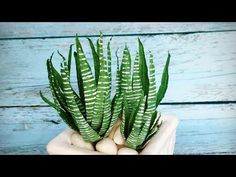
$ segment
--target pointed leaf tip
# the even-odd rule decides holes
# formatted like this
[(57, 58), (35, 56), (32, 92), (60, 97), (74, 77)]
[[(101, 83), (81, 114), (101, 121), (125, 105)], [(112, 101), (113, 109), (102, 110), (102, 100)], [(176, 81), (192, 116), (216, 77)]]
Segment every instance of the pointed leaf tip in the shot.
[(50, 57), (51, 60), (54, 54), (54, 52), (53, 52)]
[(126, 42), (125, 45), (125, 50), (128, 50), (128, 47)]
[(64, 56), (58, 51), (60, 50), (57, 50), (57, 53), (61, 56), (64, 61), (66, 60)]
[(70, 47), (71, 48), (74, 44), (71, 44)]
[(171, 55), (170, 54), (168, 50), (168, 55), (166, 63), (167, 63), (167, 68), (170, 62)]
[(142, 43), (139, 37), (138, 38), (138, 42), (141, 43)]

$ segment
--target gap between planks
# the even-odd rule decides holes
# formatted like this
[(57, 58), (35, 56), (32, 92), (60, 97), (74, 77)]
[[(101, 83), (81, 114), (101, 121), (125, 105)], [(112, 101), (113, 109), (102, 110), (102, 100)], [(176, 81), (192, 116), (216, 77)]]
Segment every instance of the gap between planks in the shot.
[[(200, 33), (211, 33), (228, 32), (235, 32), (236, 30), (232, 29), (234, 30), (219, 30), (201, 31), (194, 31), (172, 32), (168, 32), (146, 33), (130, 33), (112, 34), (103, 34), (104, 37), (124, 36), (145, 36), (162, 35), (175, 35), (177, 34), (182, 35), (186, 35)], [(67, 36), (50, 36), (32, 37), (22, 37), (4, 38), (0, 38), (0, 40), (20, 40), (37, 39), (51, 39), (68, 38), (75, 38), (75, 35), (69, 35)], [(99, 35), (78, 35), (78, 37), (82, 38), (95, 37), (99, 37)]]
[[(162, 105), (199, 105), (204, 104), (202, 105), (211, 104), (236, 104), (236, 101), (199, 101), (195, 102), (164, 102), (159, 104)], [(35, 107), (51, 107), (47, 105), (23, 105), (9, 106), (5, 105), (7, 106), (0, 106), (0, 108), (20, 108)]]

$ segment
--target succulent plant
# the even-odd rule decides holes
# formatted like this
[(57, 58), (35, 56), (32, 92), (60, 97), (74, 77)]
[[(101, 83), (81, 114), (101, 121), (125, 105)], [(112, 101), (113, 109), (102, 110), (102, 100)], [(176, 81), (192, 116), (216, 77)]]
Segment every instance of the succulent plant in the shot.
[(120, 87), (120, 69), (117, 70), (116, 87), (116, 92), (113, 98), (111, 100), (111, 58), (110, 41), (108, 42), (107, 49), (107, 56), (104, 58), (103, 45), (103, 38), (101, 33), (99, 38), (97, 41), (97, 51), (92, 41), (89, 37), (88, 40), (92, 53), (94, 65), (94, 77), (92, 71), (92, 70), (83, 51), (82, 47), (77, 34), (76, 37), (76, 52), (74, 52), (78, 87), (79, 94), (74, 90), (71, 84), (70, 77), (72, 54), (72, 45), (70, 46), (68, 59), (58, 52), (58, 54), (62, 57), (61, 68), (60, 72), (57, 71), (53, 65), (52, 61), (53, 53), (47, 61), (47, 65), (48, 77), (53, 100), (52, 102), (44, 96), (40, 90), (40, 97), (49, 105), (55, 109), (66, 124), (74, 130), (79, 132), (85, 141), (90, 142), (96, 142), (104, 137), (108, 136), (120, 113), (122, 108), (122, 100), (123, 98)]
[(133, 149), (143, 149), (149, 141), (156, 133), (160, 127), (159, 119), (161, 115), (156, 109), (165, 95), (168, 85), (169, 76), (168, 75), (168, 69), (170, 60), (170, 56), (169, 51), (165, 66), (162, 75), (161, 83), (159, 88), (157, 92), (156, 86), (155, 75), (155, 68), (153, 60), (153, 55), (149, 51), (149, 67), (147, 67), (146, 59), (144, 49), (142, 42), (138, 38), (139, 48), (134, 61), (133, 69), (133, 73), (131, 76), (131, 56), (127, 45), (124, 50), (121, 65), (121, 91), (124, 96), (123, 112), (122, 114), (121, 133), (125, 141), (125, 145)]

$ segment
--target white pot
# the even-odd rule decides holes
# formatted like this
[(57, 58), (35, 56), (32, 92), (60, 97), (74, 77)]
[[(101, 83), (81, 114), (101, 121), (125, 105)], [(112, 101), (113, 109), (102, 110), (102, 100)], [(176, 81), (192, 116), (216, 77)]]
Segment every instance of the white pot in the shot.
[[(146, 146), (139, 154), (142, 155), (171, 155), (174, 153), (174, 149), (176, 136), (176, 129), (178, 124), (178, 120), (176, 117), (168, 115), (164, 115), (159, 118), (163, 121), (162, 125), (159, 130), (156, 134)], [(80, 148), (75, 146), (71, 144), (70, 139), (71, 136), (74, 131), (68, 128), (65, 130), (48, 143), (47, 148), (47, 150), (48, 154), (53, 155), (105, 155), (105, 154), (97, 151), (93, 151)]]

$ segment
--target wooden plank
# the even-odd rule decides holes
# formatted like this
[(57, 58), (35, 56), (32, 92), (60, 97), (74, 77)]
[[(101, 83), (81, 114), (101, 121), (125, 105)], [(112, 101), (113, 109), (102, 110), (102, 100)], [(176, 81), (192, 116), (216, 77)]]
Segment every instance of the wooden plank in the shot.
[(191, 106), (187, 105), (165, 106), (159, 106), (163, 113), (167, 112), (170, 114), (176, 115), (180, 119), (179, 125), (177, 129), (177, 133), (175, 150), (175, 154), (236, 154), (236, 127), (235, 129), (236, 121), (236, 104), (216, 104), (214, 105), (193, 105)]
[(5, 148), (1, 148), (0, 153), (0, 155), (47, 155), (47, 150), (46, 152), (45, 144), (33, 144), (35, 145), (17, 146), (9, 147)]
[(41, 37), (64, 36), (71, 36), (77, 33), (80, 35), (97, 35), (101, 31), (105, 34), (127, 34), (140, 33), (138, 34), (147, 33), (167, 33), (199, 31), (207, 31), (230, 30), (236, 30), (236, 23), (232, 22), (218, 23), (209, 22), (205, 23), (199, 22), (192, 23), (188, 22), (183, 23), (177, 22), (173, 23), (155, 22), (121, 22), (114, 22), (110, 23), (104, 22), (90, 23), (86, 22), (72, 23), (67, 22), (47, 23), (35, 23), (11, 22), (5, 23), (1, 22), (0, 25), (0, 38), (14, 38)]
[[(175, 150), (175, 154), (236, 154), (236, 131), (235, 127), (236, 123), (236, 104), (222, 104), (208, 105), (163, 105), (158, 109), (164, 114), (173, 114), (179, 118), (179, 123), (177, 131), (177, 138)], [(23, 108), (0, 108), (0, 154), (46, 154), (46, 145), (49, 141), (63, 130), (66, 126), (61, 120), (58, 124), (52, 123), (51, 120), (58, 122), (60, 119), (52, 108), (44, 107), (37, 107), (35, 108), (29, 107)]]
[[(28, 146), (41, 144), (45, 144), (57, 134), (61, 132), (66, 126), (63, 122), (62, 124), (61, 121), (55, 112), (48, 108), (19, 108), (15, 109), (1, 109), (0, 123), (0, 146), (3, 148), (10, 146), (21, 146), (19, 145)], [(59, 124), (56, 123), (59, 122)]]
[[(236, 82), (235, 78), (236, 70), (236, 53), (235, 49), (236, 43), (236, 32), (229, 32), (225, 33), (214, 33), (200, 34), (182, 35), (160, 36), (145, 36), (140, 37), (144, 44), (146, 52), (150, 50), (153, 52), (155, 59), (157, 82), (160, 81), (163, 66), (167, 56), (168, 49), (172, 56), (170, 66), (170, 81), (169, 88), (163, 102), (185, 102), (208, 101), (223, 101), (236, 100)], [(4, 40), (0, 41), (0, 98), (0, 106), (45, 105), (38, 94), (39, 90), (45, 91), (48, 86), (46, 66), (45, 62), (52, 52), (58, 49), (64, 54), (67, 55), (68, 48), (69, 44), (74, 43), (74, 39), (47, 39), (43, 40), (36, 39), (34, 40)], [(113, 75), (115, 70), (114, 66), (116, 63), (115, 50), (120, 47), (119, 56), (122, 56), (122, 50), (126, 42), (129, 47), (133, 58), (137, 49), (137, 36), (132, 36), (128, 37), (114, 37), (112, 41), (113, 71)], [(91, 64), (91, 56), (86, 39), (82, 37), (81, 41), (84, 45), (84, 48)], [(72, 82), (76, 84), (75, 73), (75, 69), (73, 64), (72, 69)], [(57, 54), (54, 63), (58, 67), (60, 60)], [(107, 42), (109, 37), (103, 39)]]
[(236, 154), (236, 131), (235, 127), (236, 123), (236, 118), (231, 119), (209, 120), (197, 120), (185, 121), (181, 122), (178, 128), (178, 135), (176, 139), (176, 144), (175, 153), (178, 154), (224, 154), (229, 153)]

